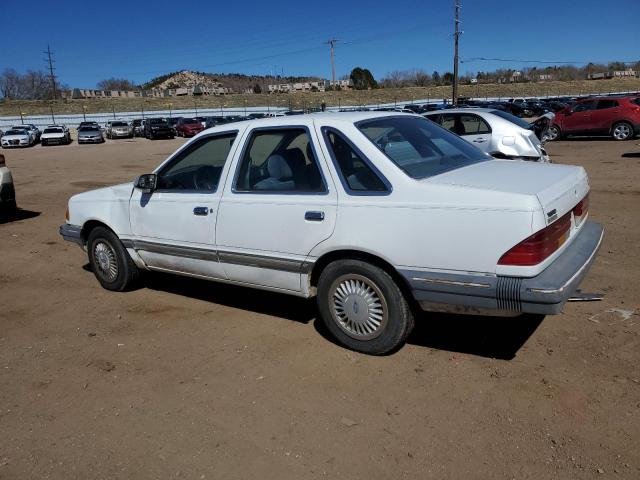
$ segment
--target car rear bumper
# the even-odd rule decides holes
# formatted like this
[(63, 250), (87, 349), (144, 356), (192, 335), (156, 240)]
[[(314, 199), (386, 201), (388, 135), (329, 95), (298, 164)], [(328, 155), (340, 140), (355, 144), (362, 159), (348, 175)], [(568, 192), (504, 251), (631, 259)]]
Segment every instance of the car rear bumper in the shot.
[(81, 233), (82, 227), (70, 224), (64, 224), (59, 227), (59, 232), (63, 239), (77, 244), (82, 247), (84, 246), (84, 240)]
[(424, 310), (474, 314), (515, 315), (522, 313), (547, 314), (556, 314), (561, 312), (564, 305), (577, 289), (594, 261), (603, 239), (604, 229), (600, 224), (588, 222), (574, 240), (556, 260), (537, 276), (529, 278), (501, 276), (452, 274), (404, 270), (400, 270), (410, 287), (414, 297)]

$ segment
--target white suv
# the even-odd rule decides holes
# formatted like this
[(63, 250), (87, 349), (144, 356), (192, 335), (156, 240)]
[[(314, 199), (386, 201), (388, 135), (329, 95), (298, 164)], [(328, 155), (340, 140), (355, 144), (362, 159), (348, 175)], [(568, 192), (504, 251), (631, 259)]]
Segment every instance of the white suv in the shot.
[(86, 248), (92, 269), (103, 288), (120, 291), (133, 287), (141, 270), (162, 271), (271, 290), (303, 297), (316, 296), (321, 317), (334, 336), (349, 348), (372, 354), (387, 353), (402, 344), (413, 327), (413, 306), (426, 310), (510, 315), (559, 313), (592, 264), (602, 239), (603, 227), (587, 221), (588, 178), (582, 167), (494, 159), (443, 128), (419, 116), (395, 113), (358, 112), (317, 114), (246, 121), (211, 128), (194, 137), (155, 170), (129, 183), (78, 194), (70, 199), (67, 222), (60, 227), (61, 236)]

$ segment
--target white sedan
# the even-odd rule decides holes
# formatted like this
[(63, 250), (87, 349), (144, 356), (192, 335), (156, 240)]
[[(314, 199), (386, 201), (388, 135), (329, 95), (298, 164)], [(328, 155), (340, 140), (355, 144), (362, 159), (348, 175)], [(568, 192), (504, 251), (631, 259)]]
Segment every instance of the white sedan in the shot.
[(12, 127), (10, 130), (6, 131), (0, 139), (0, 144), (2, 148), (23, 147), (28, 147), (33, 145), (34, 141), (33, 137), (28, 130), (20, 128), (20, 129)]
[(549, 162), (549, 157), (544, 149), (541, 139), (537, 136), (532, 124), (507, 112), (495, 109), (483, 108), (461, 108), (440, 111), (424, 114), (425, 117), (439, 124), (496, 158)]
[(44, 130), (41, 136), (41, 146), (54, 145), (67, 145), (71, 143), (71, 138), (70, 133), (67, 127), (63, 125), (48, 125)]
[(204, 131), (178, 149), (152, 173), (141, 175), (133, 182), (78, 194), (69, 199), (67, 222), (60, 227), (61, 236), (86, 248), (91, 268), (104, 289), (126, 291), (138, 282), (141, 270), (163, 271), (306, 297), (316, 296), (321, 318), (338, 341), (350, 348), (372, 354), (386, 353), (402, 345), (413, 326), (413, 305), (425, 310), (494, 315), (556, 314), (574, 293), (595, 258), (604, 233), (601, 225), (587, 221), (589, 184), (583, 167), (497, 160), (423, 117), (398, 113), (358, 112), (317, 114), (255, 120), (218, 126)]

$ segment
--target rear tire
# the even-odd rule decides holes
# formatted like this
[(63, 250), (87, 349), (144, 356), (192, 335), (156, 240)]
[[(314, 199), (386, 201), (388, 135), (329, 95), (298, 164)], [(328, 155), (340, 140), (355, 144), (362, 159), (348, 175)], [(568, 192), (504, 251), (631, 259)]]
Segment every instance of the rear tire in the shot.
[(382, 355), (393, 351), (402, 345), (413, 328), (414, 320), (410, 307), (403, 294), (391, 276), (381, 268), (360, 260), (338, 260), (328, 265), (322, 272), (318, 281), (317, 296), (318, 307), (323, 321), (327, 328), (339, 343), (350, 349), (371, 355)]
[(87, 247), (89, 262), (93, 272), (102, 287), (108, 290), (115, 291), (124, 291), (129, 290), (135, 286), (139, 280), (140, 276), (140, 272), (117, 236), (111, 231), (103, 227), (96, 227), (90, 232), (87, 243)]
[(634, 129), (632, 125), (626, 122), (618, 122), (612, 126), (611, 135), (614, 140), (623, 141), (627, 140), (632, 139), (635, 135)]

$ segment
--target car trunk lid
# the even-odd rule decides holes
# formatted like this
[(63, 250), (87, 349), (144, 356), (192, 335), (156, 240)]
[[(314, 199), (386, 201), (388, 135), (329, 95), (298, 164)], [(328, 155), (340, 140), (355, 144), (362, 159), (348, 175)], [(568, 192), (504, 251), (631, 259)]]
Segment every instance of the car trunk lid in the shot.
[(432, 177), (426, 180), (430, 183), (451, 185), (525, 195), (535, 195), (540, 203), (548, 223), (552, 222), (572, 209), (589, 191), (588, 178), (585, 171), (582, 167), (575, 166), (508, 160), (493, 160), (475, 164)]

